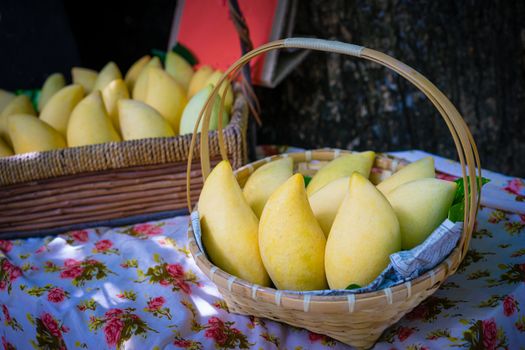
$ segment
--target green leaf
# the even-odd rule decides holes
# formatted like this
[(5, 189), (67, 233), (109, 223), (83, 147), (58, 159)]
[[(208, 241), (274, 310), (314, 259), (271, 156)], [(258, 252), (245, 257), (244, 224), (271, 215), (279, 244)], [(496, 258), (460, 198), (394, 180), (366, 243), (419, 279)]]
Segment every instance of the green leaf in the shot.
[[(453, 202), (449, 210), (448, 219), (453, 222), (463, 221), (464, 217), (465, 207), (464, 209), (464, 204), (465, 190), (464, 185), (463, 178), (460, 178), (454, 181), (457, 185), (455, 194)], [(481, 182), (482, 186), (491, 181), (490, 180), (482, 177)], [(469, 189), (469, 195), (470, 193), (470, 183), (468, 183)], [(467, 182), (469, 181), (469, 177), (467, 177)]]
[[(172, 48), (172, 52), (174, 52), (178, 54), (179, 55), (192, 66), (194, 66), (199, 62), (196, 58), (188, 48), (179, 43), (178, 43)], [(154, 56), (158, 56), (161, 61), (164, 65), (166, 59), (167, 53), (166, 51), (157, 49), (151, 49), (151, 54)]]
[(161, 258), (159, 254), (157, 253), (156, 252), (153, 256), (153, 260), (157, 263), (160, 263), (161, 262)]
[(357, 284), (351, 284), (344, 289), (349, 290), (351, 290), (361, 288), (361, 286)]
[(464, 219), (464, 204), (462, 201), (461, 203), (457, 203), (452, 205), (449, 210), (448, 217), (449, 220), (455, 223), (456, 222), (463, 221)]
[(177, 43), (172, 49), (172, 51), (178, 54), (187, 61), (190, 65), (194, 66), (198, 63), (197, 59), (189, 49), (183, 45), (179, 43)]
[(162, 50), (156, 49), (151, 49), (151, 54), (154, 56), (158, 57), (163, 64), (164, 64), (166, 57), (166, 52)]
[(304, 177), (303, 175), (304, 179), (305, 186), (306, 188), (312, 179), (312, 177), (304, 175)]

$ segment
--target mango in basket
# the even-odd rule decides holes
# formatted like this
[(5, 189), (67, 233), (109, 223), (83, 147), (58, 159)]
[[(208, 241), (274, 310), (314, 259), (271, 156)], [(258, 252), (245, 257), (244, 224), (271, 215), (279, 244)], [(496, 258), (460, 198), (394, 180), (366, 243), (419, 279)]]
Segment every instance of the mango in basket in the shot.
[(158, 57), (153, 57), (144, 67), (140, 72), (135, 82), (132, 92), (132, 98), (136, 100), (142, 101), (144, 102), (146, 98), (148, 84), (149, 74), (149, 69), (154, 68), (162, 69), (162, 63)]
[(166, 56), (165, 65), (165, 69), (168, 74), (170, 74), (187, 92), (189, 87), (190, 82), (194, 73), (193, 68), (185, 59), (173, 51), (169, 51)]
[[(213, 89), (213, 86), (210, 85), (205, 87), (190, 99), (184, 109), (181, 119), (179, 131), (180, 135), (193, 133), (194, 128), (200, 113)], [(209, 125), (209, 130), (216, 130), (218, 127), (218, 122), (220, 106), (220, 100), (219, 96), (216, 96), (211, 114), (211, 117)], [(223, 110), (222, 117), (222, 126), (224, 127), (228, 124), (229, 116), (227, 112)], [(200, 132), (202, 128), (202, 119), (197, 130)]]
[(244, 198), (242, 191), (234, 175), (229, 162), (223, 160), (215, 167), (206, 180), (200, 195), (198, 207), (200, 216), (202, 232), (202, 240), (207, 253), (213, 263), (225, 271), (253, 283), (264, 286), (270, 286), (270, 280), (261, 260), (258, 241), (258, 220)]
[(278, 289), (297, 290), (301, 291), (327, 289), (327, 284), (325, 274), (324, 260), (326, 239), (322, 230), (315, 218), (309, 205), (304, 185), (304, 180), (302, 174), (296, 174), (292, 176), (273, 193), (268, 200), (262, 212), (259, 229), (259, 242), (262, 260), (273, 282)]
[(125, 81), (129, 91), (132, 92), (136, 81), (143, 69), (148, 63), (151, 59), (150, 55), (145, 55), (132, 64), (131, 66), (126, 73), (125, 77)]
[[(223, 83), (220, 90), (219, 89), (219, 94), (221, 98), (225, 98), (224, 107), (227, 112), (230, 114), (233, 103), (233, 92), (231, 86), (231, 84), (227, 83)], [(217, 70), (210, 75), (204, 84), (205, 86), (210, 85), (216, 86), (224, 72)]]
[(146, 95), (144, 102), (156, 109), (170, 124), (176, 134), (178, 134), (182, 113), (187, 102), (186, 93), (184, 90), (171, 76), (161, 69), (157, 68), (149, 68), (148, 73), (148, 79)]
[(122, 75), (116, 63), (112, 62), (108, 62), (99, 73), (95, 82), (93, 90), (103, 90), (108, 84), (114, 80), (118, 79), (122, 79)]
[(454, 199), (457, 183), (433, 178), (427, 178), (409, 182), (400, 186), (388, 193), (387, 197), (396, 214), (400, 224), (402, 243), (402, 249), (410, 249), (420, 244), (433, 232), (436, 227), (447, 218), (448, 211)]
[(399, 224), (393, 208), (387, 200), (370, 181), (356, 171), (350, 178), (349, 189), (338, 211), (334, 221), (327, 241), (325, 253), (325, 264), (327, 280), (331, 289), (344, 289), (353, 283), (363, 287), (373, 281), (389, 264), (389, 255), (401, 249), (401, 238)]
[(42, 120), (51, 126), (65, 137), (67, 132), (67, 127), (71, 113), (77, 104), (83, 99), (84, 91), (81, 85), (77, 84), (72, 84), (63, 88), (53, 95), (40, 114), (40, 119)]
[(190, 98), (205, 87), (208, 79), (213, 73), (213, 69), (209, 66), (201, 66), (193, 75), (188, 88), (188, 97)]
[(0, 90), (0, 114), (1, 114), (3, 110), (16, 96), (16, 95), (8, 91), (1, 89)]
[(18, 95), (9, 102), (5, 107), (2, 112), (1, 116), (7, 116), (15, 114), (25, 114), (36, 115), (36, 112), (33, 107), (32, 103), (29, 97), (25, 95)]
[(8, 116), (16, 114), (20, 114), (37, 115), (30, 100), (28, 96), (24, 95), (19, 95), (12, 99), (9, 103), (4, 109), (0, 115), (0, 137), (3, 137), (6, 142), (10, 145), (12, 144), (8, 131)]
[(433, 157), (429, 156), (421, 159), (406, 166), (402, 168), (391, 176), (381, 182), (377, 185), (377, 189), (386, 195), (393, 190), (399, 186), (403, 184), (411, 181), (420, 179), (425, 178), (435, 178), (435, 174), (434, 161)]
[(349, 184), (349, 177), (343, 177), (329, 183), (316, 192), (309, 196), (309, 202), (313, 212), (323, 231), (327, 238), (338, 210), (348, 190)]
[(159, 137), (167, 137), (174, 136), (175, 134), (168, 122), (153, 108), (142, 102), (128, 99), (122, 99), (118, 101), (119, 118), (122, 136), (124, 140), (128, 140), (148, 138)]
[(248, 203), (259, 219), (264, 207), (271, 194), (289, 178), (293, 175), (293, 159), (288, 157), (276, 160), (259, 167), (248, 179), (243, 189), (243, 193)]
[(57, 149), (66, 147), (66, 144), (62, 136), (53, 128), (35, 116), (24, 114), (12, 115), (8, 117), (8, 131), (13, 144), (14, 151), (18, 154), (30, 152), (43, 151)]
[(120, 132), (119, 113), (118, 104), (119, 100), (124, 99), (129, 99), (129, 93), (127, 87), (125, 83), (122, 79), (116, 79), (109, 84), (103, 89), (102, 94), (103, 99), (106, 110), (116, 130)]
[(331, 161), (317, 172), (313, 177), (308, 185), (307, 190), (308, 195), (311, 195), (332, 181), (342, 177), (350, 176), (353, 172), (357, 172), (368, 178), (375, 158), (375, 153), (371, 151), (351, 154), (341, 156)]
[(60, 73), (54, 73), (49, 76), (44, 83), (41, 92), (40, 97), (38, 101), (38, 111), (42, 111), (44, 107), (51, 97), (66, 85), (64, 76)]
[(120, 141), (120, 137), (115, 130), (111, 121), (108, 116), (99, 90), (96, 90), (84, 98), (74, 109), (71, 114), (67, 128), (67, 142), (70, 147), (102, 143), (116, 141)]
[(90, 69), (79, 67), (73, 67), (71, 71), (72, 78), (73, 84), (77, 84), (82, 86), (86, 94), (91, 93), (95, 85), (97, 79), (98, 73), (95, 71)]
[(12, 149), (4, 142), (2, 138), (0, 138), (0, 157), (4, 157), (13, 155), (14, 153)]

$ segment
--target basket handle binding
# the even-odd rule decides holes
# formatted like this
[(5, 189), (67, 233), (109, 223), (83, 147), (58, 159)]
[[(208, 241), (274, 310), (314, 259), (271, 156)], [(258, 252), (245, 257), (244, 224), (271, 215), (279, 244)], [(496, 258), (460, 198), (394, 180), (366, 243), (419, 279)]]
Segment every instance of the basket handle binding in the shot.
[[(215, 100), (222, 85), (236, 79), (242, 67), (253, 58), (266, 52), (277, 49), (286, 48), (298, 48), (337, 53), (366, 59), (391, 69), (408, 80), (427, 96), (436, 108), (444, 120), (451, 134), (458, 153), (458, 157), (461, 165), (465, 196), (464, 233), (460, 245), (468, 245), (470, 238), (470, 234), (473, 230), (478, 209), (480, 204), (481, 188), (481, 169), (479, 156), (476, 144), (468, 127), (456, 108), (438, 88), (422, 75), (410, 67), (392, 57), (380, 52), (360, 46), (336, 41), (308, 38), (288, 38), (267, 43), (245, 54), (229, 67), (224, 73), (212, 91), (200, 113), (194, 128), (189, 150), (187, 174), (187, 194), (188, 210), (192, 212), (192, 206), (190, 194), (190, 172), (196, 144), (198, 126), (203, 118), (202, 129), (200, 136), (200, 157), (203, 179), (205, 180), (210, 172), (210, 164), (208, 134), (211, 115), (211, 101)], [(221, 97), (221, 107), (218, 118), (218, 139), (221, 156), (224, 160), (228, 159), (222, 128), (222, 116), (225, 99)], [(466, 254), (466, 249), (462, 249), (462, 254)]]

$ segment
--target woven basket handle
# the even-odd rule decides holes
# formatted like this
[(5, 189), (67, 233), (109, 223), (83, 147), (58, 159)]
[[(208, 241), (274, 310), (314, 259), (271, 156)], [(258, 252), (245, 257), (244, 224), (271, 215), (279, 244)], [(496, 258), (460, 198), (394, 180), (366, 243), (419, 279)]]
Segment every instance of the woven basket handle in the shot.
[[(187, 174), (187, 193), (188, 209), (193, 210), (190, 195), (190, 173), (197, 135), (197, 128), (203, 117), (202, 130), (200, 137), (200, 156), (203, 178), (206, 179), (210, 172), (210, 164), (208, 136), (212, 102), (216, 97), (219, 90), (224, 83), (230, 83), (236, 76), (241, 68), (253, 58), (266, 52), (277, 49), (286, 48), (299, 48), (338, 53), (361, 58), (378, 63), (398, 73), (412, 83), (428, 97), (443, 118), (448, 127), (453, 139), (458, 155), (462, 170), (463, 182), (465, 189), (465, 203), (464, 230), (472, 232), (480, 202), (481, 182), (481, 170), (479, 156), (475, 142), (465, 122), (457, 110), (444, 94), (426, 78), (407, 65), (383, 53), (360, 46), (336, 41), (308, 38), (288, 38), (267, 43), (247, 53), (230, 66), (225, 72), (213, 90), (200, 114), (194, 129), (189, 151)], [(223, 159), (228, 159), (222, 131), (222, 115), (218, 117), (218, 131), (220, 151)], [(468, 244), (471, 235), (463, 235), (464, 243)], [(221, 106), (224, 106), (224, 99), (221, 99)]]

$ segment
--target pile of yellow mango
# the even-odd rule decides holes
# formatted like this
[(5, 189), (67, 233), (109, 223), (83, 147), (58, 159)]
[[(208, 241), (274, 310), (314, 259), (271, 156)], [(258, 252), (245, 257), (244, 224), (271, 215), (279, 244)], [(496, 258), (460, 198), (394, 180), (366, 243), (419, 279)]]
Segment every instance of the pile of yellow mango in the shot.
[(261, 286), (274, 286), (279, 289), (300, 291), (364, 287), (371, 282), (389, 265), (389, 255), (403, 249), (410, 249), (422, 243), (446, 218), (456, 192), (456, 183), (435, 178), (434, 159), (430, 157), (411, 163), (375, 186), (369, 179), (376, 153), (368, 151), (340, 156), (324, 165), (312, 178), (306, 187), (303, 175), (294, 171), (294, 163), (291, 157), (281, 158), (259, 167), (250, 175), (242, 190), (227, 160), (218, 164), (206, 180), (198, 202), (203, 245), (211, 261), (226, 272)]
[[(175, 52), (167, 52), (164, 67), (159, 58), (146, 55), (134, 63), (123, 77), (119, 68), (114, 62), (110, 62), (99, 72), (84, 68), (74, 67), (71, 72), (73, 84), (67, 85), (63, 74), (56, 73), (49, 76), (42, 87), (36, 110), (27, 95), (17, 95), (0, 89), (0, 157), (23, 153), (127, 140), (158, 137), (169, 137), (181, 134), (192, 133), (198, 116), (214, 86), (223, 73), (205, 65), (195, 71), (187, 61)], [(225, 94), (225, 101), (223, 114), (223, 125), (227, 125), (233, 102), (233, 94), (231, 85), (227, 84), (219, 93), (221, 97)], [(218, 96), (213, 106), (210, 130), (217, 128), (220, 105), (220, 99)]]

